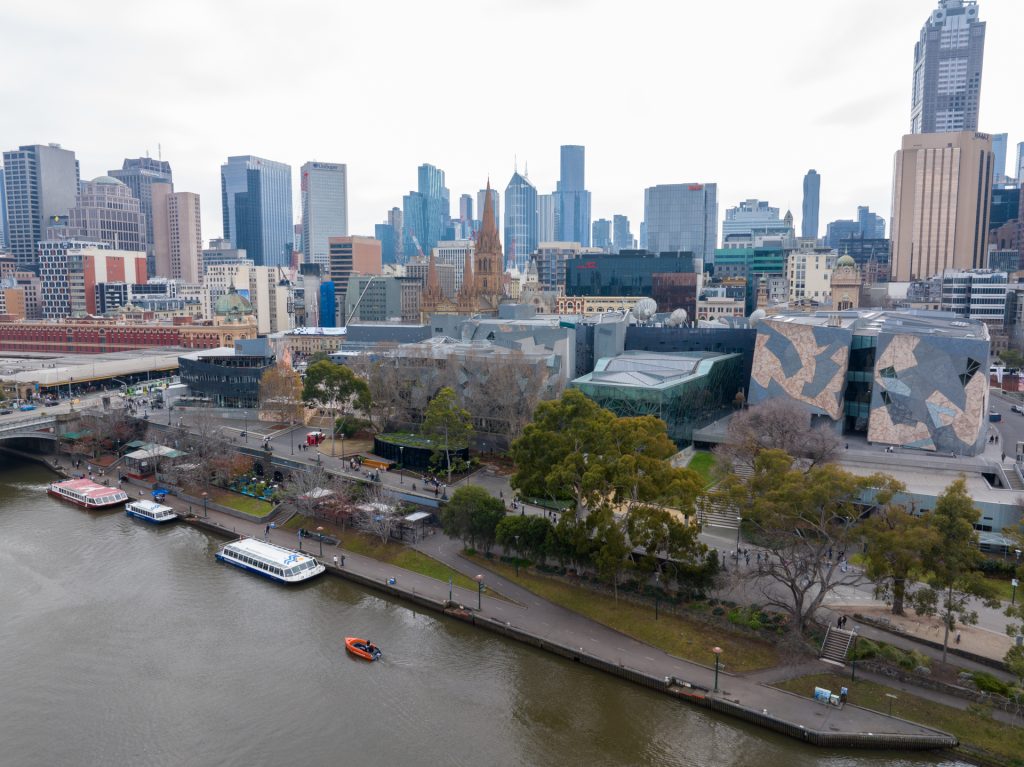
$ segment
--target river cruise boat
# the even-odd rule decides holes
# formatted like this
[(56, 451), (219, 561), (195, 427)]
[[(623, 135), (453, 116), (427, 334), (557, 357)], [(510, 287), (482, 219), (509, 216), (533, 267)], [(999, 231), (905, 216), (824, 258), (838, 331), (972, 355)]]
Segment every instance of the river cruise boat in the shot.
[(126, 515), (138, 519), (155, 524), (163, 524), (178, 519), (178, 516), (172, 508), (152, 501), (145, 500), (131, 501), (126, 506)]
[(307, 580), (324, 572), (326, 567), (313, 558), (303, 553), (251, 538), (244, 538), (224, 545), (216, 554), (217, 559), (277, 581), (285, 583), (293, 583)]
[(73, 479), (50, 484), (47, 493), (89, 509), (101, 509), (122, 504), (129, 500), (128, 495), (121, 489), (100, 484), (88, 479)]

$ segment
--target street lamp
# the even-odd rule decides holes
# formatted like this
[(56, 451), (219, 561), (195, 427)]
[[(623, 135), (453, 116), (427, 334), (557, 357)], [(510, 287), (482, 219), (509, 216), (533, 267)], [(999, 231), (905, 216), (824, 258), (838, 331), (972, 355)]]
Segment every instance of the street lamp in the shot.
[(516, 546), (515, 571), (517, 578), (519, 575), (519, 545), (520, 535), (514, 535)]
[(340, 437), (341, 435), (341, 458), (344, 459), (345, 455), (345, 446), (344, 448), (345, 435), (344, 431), (342, 431)]
[(291, 420), (290, 425), (291, 427), (289, 432), (290, 436), (290, 447), (291, 455), (294, 455), (294, 420)]
[(715, 656), (715, 666), (714, 687), (713, 692), (718, 692), (718, 682), (720, 663), (720, 657), (722, 650), (720, 647), (716, 646), (711, 649)]
[(400, 455), (400, 484), (404, 484), (404, 446), (399, 445)]
[(737, 526), (737, 537), (736, 542), (737, 554), (737, 558), (739, 555), (741, 528), (742, 516), (736, 516)]
[(320, 556), (323, 557), (323, 527), (319, 525), (316, 529), (319, 535), (320, 551)]
[(202, 495), (204, 512), (204, 519), (207, 518), (208, 514), (207, 504), (208, 500), (208, 493), (203, 491)]
[(478, 588), (478, 611), (482, 611), (482, 593), (484, 589), (484, 576), (481, 574), (477, 574), (475, 578)]
[(243, 409), (244, 425), (243, 435), (246, 444), (248, 441), (247, 410)]

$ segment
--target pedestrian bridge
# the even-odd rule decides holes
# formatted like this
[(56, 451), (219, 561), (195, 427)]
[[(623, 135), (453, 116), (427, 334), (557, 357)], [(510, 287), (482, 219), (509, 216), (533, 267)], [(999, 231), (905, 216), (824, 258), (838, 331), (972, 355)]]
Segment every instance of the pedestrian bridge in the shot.
[(57, 415), (38, 415), (32, 417), (0, 423), (0, 441), (13, 439), (32, 438), (58, 440)]

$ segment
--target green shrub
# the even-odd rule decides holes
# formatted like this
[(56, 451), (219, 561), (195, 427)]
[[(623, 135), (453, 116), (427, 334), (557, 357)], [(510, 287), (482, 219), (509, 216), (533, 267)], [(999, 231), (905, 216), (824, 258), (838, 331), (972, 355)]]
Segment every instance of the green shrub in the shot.
[(1013, 690), (1012, 686), (1006, 683), (989, 673), (985, 672), (975, 672), (972, 676), (973, 680), (979, 689), (986, 692), (993, 693), (1009, 697)]
[(879, 655), (880, 649), (878, 644), (869, 639), (859, 638), (851, 648), (849, 655), (850, 659), (855, 660), (860, 660), (874, 658)]
[(725, 614), (725, 609), (719, 606), (717, 606), (712, 609), (712, 614), (719, 617)]

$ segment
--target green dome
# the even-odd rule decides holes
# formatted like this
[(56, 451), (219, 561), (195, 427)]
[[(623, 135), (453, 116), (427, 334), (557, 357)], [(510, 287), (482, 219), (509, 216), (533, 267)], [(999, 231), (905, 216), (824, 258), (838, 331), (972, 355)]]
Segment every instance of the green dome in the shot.
[(214, 313), (219, 316), (240, 315), (250, 315), (254, 312), (251, 303), (244, 297), (239, 294), (236, 289), (232, 286), (228, 292), (218, 297), (214, 305)]
[(849, 255), (844, 255), (839, 257), (836, 263), (836, 267), (851, 267), (855, 268), (856, 264), (855, 260)]
[(93, 179), (92, 183), (96, 184), (109, 185), (113, 185), (122, 186), (125, 184), (119, 180), (109, 176), (101, 176)]

